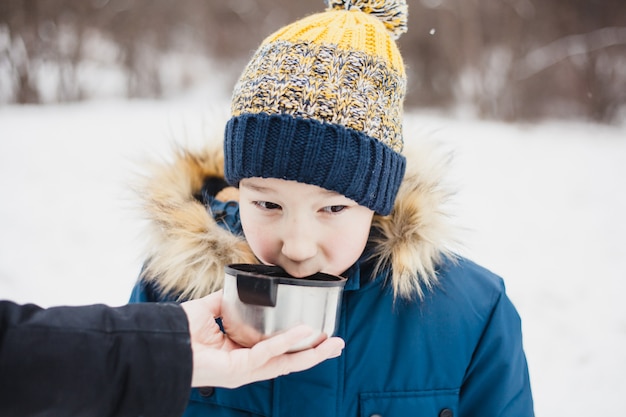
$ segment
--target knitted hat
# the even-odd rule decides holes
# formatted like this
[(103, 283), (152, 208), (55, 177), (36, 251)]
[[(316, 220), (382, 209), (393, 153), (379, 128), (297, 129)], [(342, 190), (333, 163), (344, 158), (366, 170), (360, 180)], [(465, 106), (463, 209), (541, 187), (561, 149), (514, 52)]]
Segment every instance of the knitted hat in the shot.
[(235, 87), (232, 99), (232, 118), (228, 121), (225, 132), (225, 177), (228, 182), (236, 186), (242, 178), (258, 177), (286, 179), (315, 185), (337, 192), (383, 215), (390, 214), (405, 171), (405, 158), (401, 154), (403, 143), (401, 116), (406, 88), (406, 78), (402, 58), (394, 40), (406, 31), (407, 7), (405, 0), (326, 0), (328, 9), (295, 22), (279, 30), (265, 39), (248, 64)]

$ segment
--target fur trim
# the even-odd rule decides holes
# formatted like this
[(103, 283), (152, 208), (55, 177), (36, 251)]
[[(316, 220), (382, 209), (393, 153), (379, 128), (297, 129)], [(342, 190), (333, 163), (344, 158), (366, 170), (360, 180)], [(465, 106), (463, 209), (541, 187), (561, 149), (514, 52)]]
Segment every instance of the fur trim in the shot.
[(391, 266), (391, 283), (395, 296), (409, 299), (416, 295), (422, 300), (426, 290), (432, 289), (437, 283), (436, 266), (446, 258), (453, 258), (453, 248), (459, 245), (452, 237), (456, 235), (445, 207), (452, 194), (443, 184), (443, 178), (448, 167), (449, 157), (434, 148), (432, 144), (424, 143), (404, 151), (407, 161), (407, 168), (404, 179), (397, 196), (393, 211), (387, 216), (374, 216), (373, 226), (377, 231), (371, 239), (373, 249), (371, 257), (375, 262), (377, 272)]
[[(172, 164), (154, 166), (140, 191), (144, 212), (148, 215), (150, 244), (147, 251), (147, 261), (141, 277), (156, 282), (164, 292), (179, 294), (181, 299), (197, 298), (221, 288), (223, 280), (223, 267), (231, 263), (254, 263), (258, 262), (245, 240), (218, 226), (204, 206), (193, 197), (201, 190), (205, 178), (211, 176), (223, 178), (223, 152), (214, 146), (199, 152), (192, 152), (182, 149), (177, 150), (175, 160)], [(425, 143), (404, 151), (407, 158), (407, 170), (392, 213), (386, 216), (375, 215), (373, 223), (374, 232), (370, 239), (377, 272), (391, 266), (392, 275), (389, 279), (396, 297), (409, 298), (416, 296), (420, 298), (437, 283), (436, 267), (445, 257), (452, 257), (453, 231), (444, 208), (451, 193), (442, 186), (442, 180), (450, 159), (429, 144)]]
[(156, 282), (164, 292), (178, 294), (180, 299), (198, 298), (220, 289), (223, 281), (224, 266), (231, 263), (253, 263), (257, 262), (253, 254), (245, 240), (218, 226), (206, 209), (194, 196), (200, 192), (205, 178), (213, 176), (223, 178), (223, 154), (221, 149), (207, 149), (198, 153), (192, 153), (183, 149), (177, 149), (174, 164), (166, 166), (154, 166), (141, 191), (144, 211), (147, 215), (149, 220), (147, 260), (142, 273), (142, 278)]

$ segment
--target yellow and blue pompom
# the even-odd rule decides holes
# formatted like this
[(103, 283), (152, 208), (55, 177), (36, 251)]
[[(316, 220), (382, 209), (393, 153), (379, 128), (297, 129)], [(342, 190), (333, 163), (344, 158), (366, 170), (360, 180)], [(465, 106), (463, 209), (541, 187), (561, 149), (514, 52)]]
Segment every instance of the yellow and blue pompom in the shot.
[(329, 9), (340, 10), (350, 10), (357, 9), (363, 12), (374, 16), (381, 20), (389, 32), (393, 39), (398, 39), (401, 35), (407, 31), (408, 8), (405, 0), (324, 0)]

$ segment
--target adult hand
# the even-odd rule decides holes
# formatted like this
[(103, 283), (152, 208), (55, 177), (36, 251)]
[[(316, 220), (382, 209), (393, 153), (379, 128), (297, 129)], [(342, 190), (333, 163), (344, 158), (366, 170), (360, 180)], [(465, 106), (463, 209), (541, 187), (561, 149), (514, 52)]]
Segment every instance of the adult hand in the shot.
[(293, 346), (312, 334), (313, 330), (306, 326), (298, 326), (288, 331), (262, 341), (250, 348), (243, 348), (228, 338), (220, 329), (215, 320), (221, 313), (222, 290), (199, 299), (181, 303), (188, 317), (193, 355), (192, 387), (205, 386), (235, 388), (252, 382), (269, 379), (310, 368), (327, 359), (339, 356), (344, 348), (344, 341), (337, 337), (328, 338), (316, 347), (294, 353), (285, 353)]

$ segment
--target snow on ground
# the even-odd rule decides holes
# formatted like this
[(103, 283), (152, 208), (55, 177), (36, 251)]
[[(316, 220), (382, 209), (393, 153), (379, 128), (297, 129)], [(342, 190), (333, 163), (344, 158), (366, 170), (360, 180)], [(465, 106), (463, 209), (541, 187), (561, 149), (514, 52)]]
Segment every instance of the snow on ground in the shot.
[[(450, 177), (460, 190), (455, 197), (456, 222), (470, 229), (464, 233), (465, 254), (504, 277), (509, 293), (523, 319), (525, 342), (538, 416), (587, 417), (622, 409), (621, 393), (626, 392), (626, 307), (622, 301), (626, 285), (626, 223), (622, 217), (626, 211), (626, 126), (612, 127), (573, 122), (547, 122), (536, 125), (516, 125), (424, 114), (412, 114), (406, 118), (407, 129), (432, 138), (454, 153)], [(208, 130), (220, 129), (228, 110), (224, 104), (211, 104), (220, 94), (210, 88), (189, 96), (163, 101), (104, 101), (43, 107), (0, 107), (0, 298), (44, 305), (102, 303), (117, 305), (124, 304), (141, 266), (141, 221), (130, 186), (144, 160), (167, 156), (173, 142), (197, 145)]]

